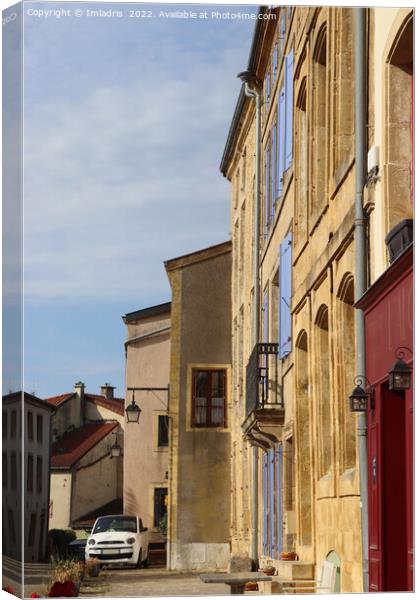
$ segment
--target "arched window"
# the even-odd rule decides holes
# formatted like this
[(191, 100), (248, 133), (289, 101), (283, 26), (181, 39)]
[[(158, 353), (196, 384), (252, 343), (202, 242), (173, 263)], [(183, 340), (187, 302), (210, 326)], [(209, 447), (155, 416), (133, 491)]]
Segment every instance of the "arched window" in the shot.
[(312, 479), (311, 466), (310, 412), (308, 349), (308, 340), (306, 331), (302, 330), (299, 334), (297, 339), (295, 353), (296, 377), (296, 411), (297, 419), (296, 426), (298, 486), (299, 494), (298, 501), (299, 545), (310, 545), (312, 541), (312, 494), (311, 483)]
[(331, 398), (330, 393), (331, 389), (330, 374), (329, 328), (329, 321), (328, 308), (323, 304), (318, 311), (315, 321), (315, 355), (317, 358), (315, 362), (316, 411), (317, 415), (316, 421), (318, 478), (319, 479), (326, 475), (331, 468), (332, 462), (332, 438), (331, 415)]
[(386, 154), (385, 161), (388, 207), (388, 220), (387, 227), (388, 231), (402, 220), (413, 216), (412, 206), (413, 200), (413, 18), (411, 13), (402, 26), (396, 36), (388, 57), (387, 76), (386, 137)]
[(354, 378), (356, 373), (355, 362), (355, 352), (354, 299), (354, 279), (351, 273), (346, 273), (343, 277), (338, 290), (337, 318), (338, 336), (337, 358), (338, 392), (339, 403), (338, 411), (340, 442), (339, 459), (339, 469), (341, 473), (348, 469), (354, 468), (356, 460), (356, 421), (348, 406), (348, 395), (354, 387)]
[(313, 57), (313, 103), (312, 107), (313, 123), (312, 152), (312, 181), (313, 179), (312, 192), (311, 209), (312, 225), (316, 222), (326, 203), (327, 199), (327, 152), (326, 148), (327, 132), (327, 31), (325, 22), (320, 28), (315, 45)]
[(295, 245), (300, 247), (305, 243), (307, 238), (308, 200), (307, 196), (308, 182), (307, 147), (308, 142), (307, 121), (307, 82), (306, 77), (302, 80), (299, 90), (296, 106), (296, 117), (295, 124), (296, 128), (295, 137), (296, 148), (295, 157), (296, 164), (295, 169), (296, 192), (295, 199)]

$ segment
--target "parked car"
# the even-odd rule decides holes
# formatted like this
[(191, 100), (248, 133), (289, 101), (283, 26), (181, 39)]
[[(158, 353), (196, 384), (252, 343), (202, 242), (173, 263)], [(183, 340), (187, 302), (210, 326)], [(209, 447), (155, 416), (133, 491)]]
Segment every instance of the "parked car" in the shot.
[(139, 568), (146, 567), (148, 563), (148, 529), (144, 527), (141, 518), (137, 516), (115, 515), (98, 517), (95, 523), (86, 545), (85, 556), (86, 560), (96, 558), (102, 564), (109, 564), (120, 563), (137, 566)]
[(85, 560), (85, 552), (87, 540), (86, 538), (84, 539), (76, 539), (72, 541), (67, 545), (68, 551), (70, 556), (76, 558), (80, 560)]

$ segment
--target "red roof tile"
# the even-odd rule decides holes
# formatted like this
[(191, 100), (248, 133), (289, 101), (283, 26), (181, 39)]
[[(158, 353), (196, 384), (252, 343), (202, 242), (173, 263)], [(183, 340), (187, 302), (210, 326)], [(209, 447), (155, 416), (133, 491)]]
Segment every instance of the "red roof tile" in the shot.
[(112, 400), (108, 400), (105, 396), (92, 394), (85, 394), (85, 399), (95, 404), (99, 405), (112, 411), (118, 413), (116, 414), (124, 415), (124, 408), (125, 400), (121, 398), (115, 398)]
[(87, 424), (64, 435), (52, 445), (51, 464), (51, 468), (64, 467), (70, 467), (79, 460), (101, 440), (114, 429), (118, 426), (118, 422), (111, 422), (107, 423), (97, 423)]
[(57, 406), (64, 402), (74, 395), (74, 392), (70, 392), (72, 393), (67, 393), (56, 396), (50, 397), (51, 398), (46, 398), (45, 401), (52, 405)]

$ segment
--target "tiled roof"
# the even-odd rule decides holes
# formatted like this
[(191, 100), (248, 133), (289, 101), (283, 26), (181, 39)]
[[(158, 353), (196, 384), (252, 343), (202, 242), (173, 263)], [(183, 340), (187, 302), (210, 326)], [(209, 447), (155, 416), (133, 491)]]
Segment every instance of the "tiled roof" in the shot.
[(118, 422), (110, 422), (106, 423), (95, 423), (87, 424), (64, 435), (52, 445), (51, 460), (51, 467), (56, 468), (71, 467), (109, 433), (118, 426)]
[(118, 413), (116, 414), (124, 415), (124, 408), (125, 400), (122, 398), (115, 398), (112, 400), (108, 400), (105, 396), (92, 394), (85, 394), (85, 399), (95, 404), (99, 405), (112, 411)]
[[(93, 403), (104, 407), (120, 415), (124, 415), (124, 408), (125, 400), (122, 398), (115, 398), (112, 400), (108, 400), (105, 396), (85, 393), (85, 399)], [(45, 399), (46, 402), (51, 405), (57, 407), (73, 396), (76, 393), (72, 392), (73, 393), (67, 393)]]
[(50, 397), (45, 399), (45, 401), (52, 405), (57, 406), (58, 406), (67, 400), (74, 395), (74, 392), (70, 392), (72, 393), (67, 393), (56, 396)]

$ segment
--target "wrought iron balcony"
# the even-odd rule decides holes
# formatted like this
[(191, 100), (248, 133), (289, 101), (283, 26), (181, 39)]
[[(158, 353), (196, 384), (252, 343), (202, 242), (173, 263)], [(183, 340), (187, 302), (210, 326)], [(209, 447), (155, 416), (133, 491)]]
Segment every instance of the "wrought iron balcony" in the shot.
[(246, 383), (246, 412), (248, 416), (256, 408), (263, 408), (272, 405), (282, 406), (282, 399), (279, 391), (278, 378), (278, 343), (257, 343), (252, 352), (247, 366)]
[(247, 366), (246, 379), (246, 417), (242, 427), (246, 437), (252, 444), (266, 450), (280, 440), (281, 430), (284, 420), (284, 405), (278, 378), (278, 355), (279, 345), (275, 343), (258, 343), (254, 347)]

